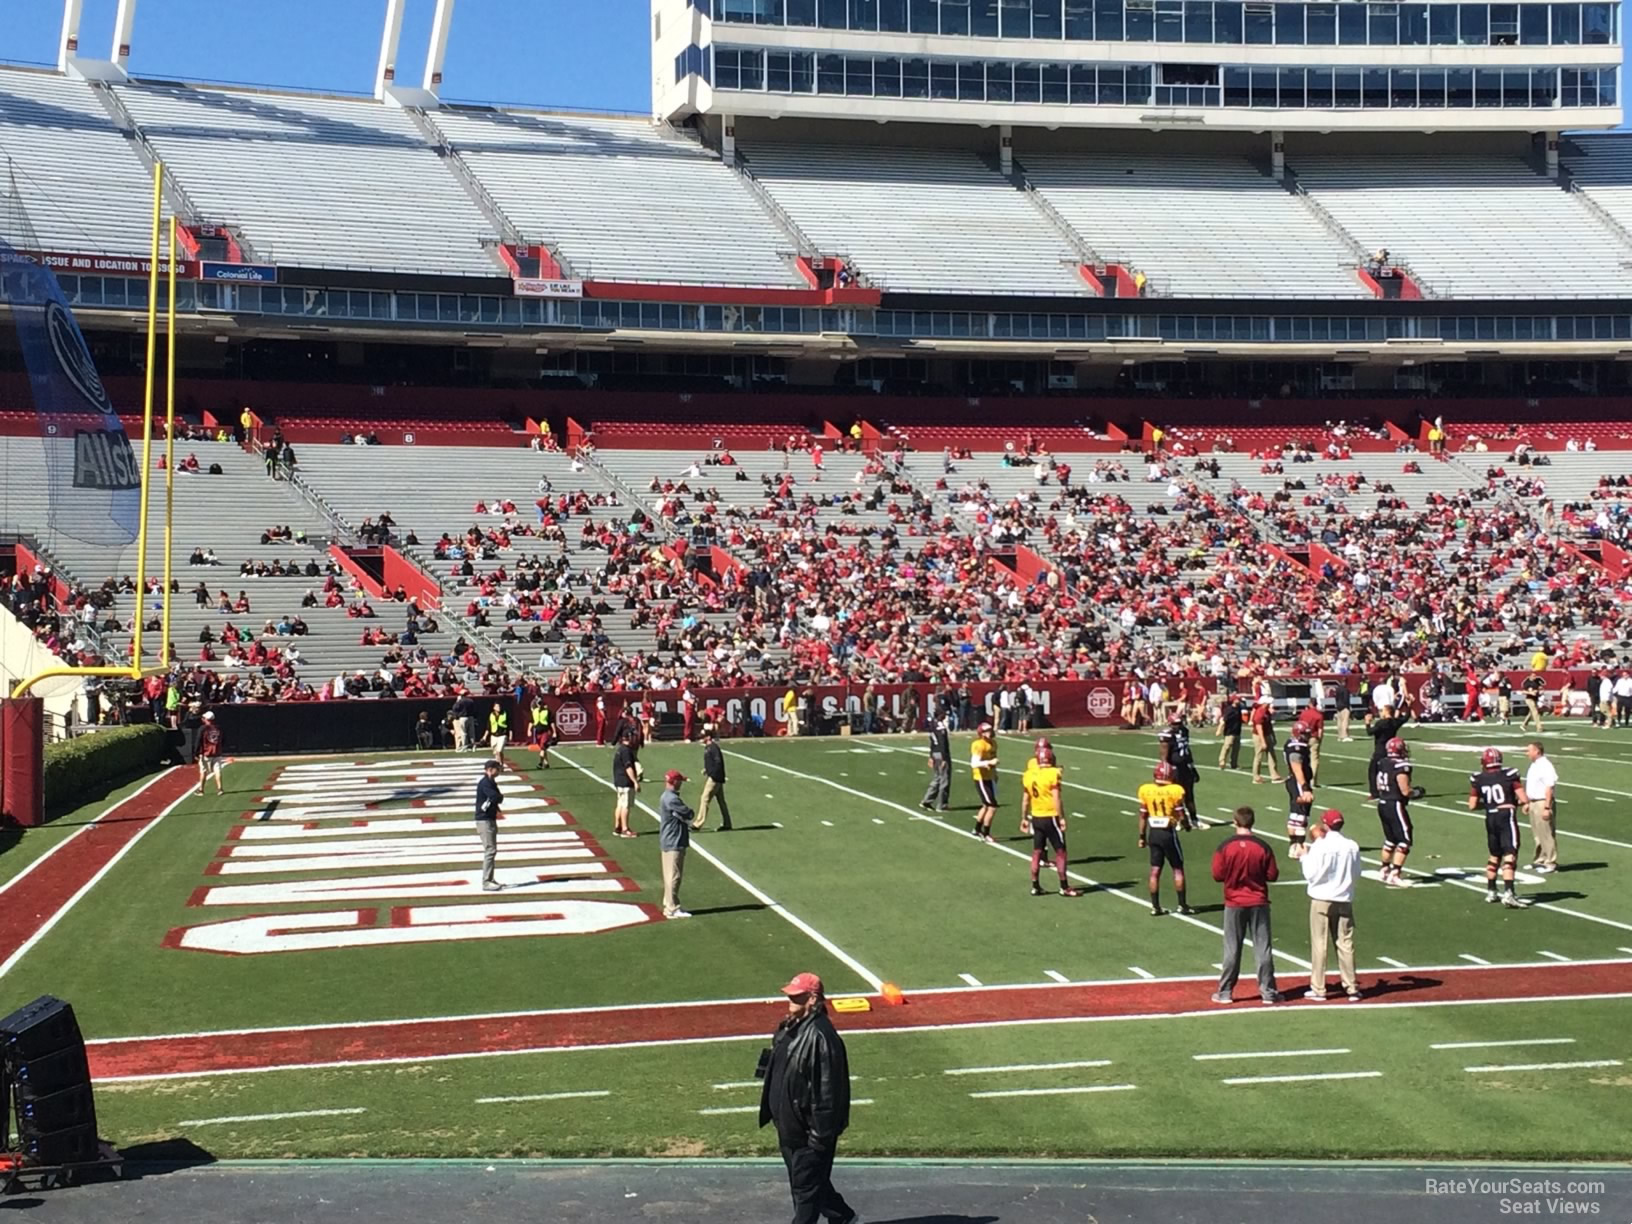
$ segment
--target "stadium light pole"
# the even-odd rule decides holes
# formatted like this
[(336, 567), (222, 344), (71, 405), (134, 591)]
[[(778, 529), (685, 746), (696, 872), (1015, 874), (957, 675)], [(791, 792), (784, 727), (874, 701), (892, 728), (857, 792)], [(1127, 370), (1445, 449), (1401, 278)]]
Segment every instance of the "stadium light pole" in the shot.
[(167, 282), (168, 280), (166, 367), (166, 456), (162, 622), (162, 640), (159, 654), (161, 667), (167, 672), (171, 664), (172, 564), (172, 530), (174, 475), (175, 375), (177, 274), (176, 248), (178, 232), (177, 218), (172, 211), (169, 227)]
[[(163, 166), (156, 161), (154, 167), (154, 185), (151, 230), (151, 251), (147, 305), (147, 325), (143, 420), (142, 477), (140, 484), (136, 587), (138, 596), (138, 610), (133, 629), (132, 658), (132, 677), (138, 679), (142, 676), (142, 648), (146, 593), (146, 561), (152, 458), (152, 434), (155, 387), (154, 371), (159, 283)], [(163, 595), (168, 600), (168, 590)]]

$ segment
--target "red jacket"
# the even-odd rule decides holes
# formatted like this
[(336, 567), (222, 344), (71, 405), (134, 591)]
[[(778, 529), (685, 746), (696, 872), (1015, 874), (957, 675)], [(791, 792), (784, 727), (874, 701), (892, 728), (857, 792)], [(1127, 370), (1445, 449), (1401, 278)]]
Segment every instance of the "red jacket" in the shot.
[(1225, 840), (1214, 853), (1212, 864), (1212, 877), (1224, 885), (1224, 899), (1226, 906), (1251, 907), (1269, 904), (1268, 885), (1278, 879), (1279, 871), (1273, 851), (1264, 841), (1252, 834), (1238, 834)]

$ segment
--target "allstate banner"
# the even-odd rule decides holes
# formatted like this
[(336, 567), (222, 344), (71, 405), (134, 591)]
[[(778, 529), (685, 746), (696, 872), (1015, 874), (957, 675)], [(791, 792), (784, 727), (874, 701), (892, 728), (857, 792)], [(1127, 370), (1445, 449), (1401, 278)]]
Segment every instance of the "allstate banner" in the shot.
[(52, 271), (0, 241), (0, 301), (9, 306), (39, 422), (45, 462), (45, 487), (42, 491), (52, 531), (99, 546), (124, 547), (137, 537), (141, 467), (96, 369), (92, 355)]

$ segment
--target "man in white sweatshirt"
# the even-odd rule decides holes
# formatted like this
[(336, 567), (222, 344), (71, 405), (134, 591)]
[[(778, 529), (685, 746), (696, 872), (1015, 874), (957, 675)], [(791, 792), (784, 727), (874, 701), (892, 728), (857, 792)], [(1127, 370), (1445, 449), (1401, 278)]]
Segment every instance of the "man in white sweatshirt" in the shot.
[(1335, 942), (1343, 991), (1349, 1002), (1359, 1002), (1361, 997), (1356, 976), (1354, 940), (1353, 897), (1361, 869), (1361, 857), (1359, 845), (1342, 833), (1344, 817), (1339, 810), (1329, 809), (1308, 829), (1311, 839), (1300, 859), (1310, 901), (1311, 971), (1308, 1000), (1323, 1001), (1338, 997), (1326, 987), (1326, 961), (1329, 943)]

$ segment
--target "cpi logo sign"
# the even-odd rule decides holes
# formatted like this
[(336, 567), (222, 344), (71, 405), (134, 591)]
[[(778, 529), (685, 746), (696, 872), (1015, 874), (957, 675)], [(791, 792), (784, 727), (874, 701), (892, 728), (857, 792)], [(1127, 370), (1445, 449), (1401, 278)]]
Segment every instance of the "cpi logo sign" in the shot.
[(1110, 688), (1100, 687), (1090, 691), (1086, 700), (1087, 712), (1094, 718), (1108, 718), (1113, 715), (1117, 707), (1115, 695)]
[(568, 702), (559, 706), (556, 712), (557, 727), (564, 736), (575, 737), (583, 732), (588, 723), (588, 714), (582, 706), (574, 702)]

